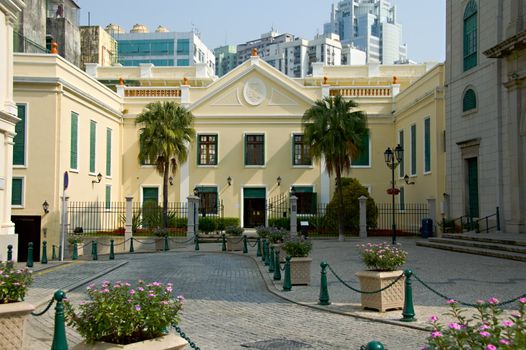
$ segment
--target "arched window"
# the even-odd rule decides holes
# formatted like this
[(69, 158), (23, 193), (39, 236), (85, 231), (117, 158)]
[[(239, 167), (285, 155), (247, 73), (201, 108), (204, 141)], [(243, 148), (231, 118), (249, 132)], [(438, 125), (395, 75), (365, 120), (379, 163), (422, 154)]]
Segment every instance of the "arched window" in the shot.
[(477, 102), (476, 95), (473, 89), (469, 89), (465, 91), (463, 98), (463, 112), (473, 110), (477, 108)]
[(463, 33), (463, 60), (464, 72), (476, 66), (477, 64), (477, 5), (475, 0), (470, 0), (467, 5), (464, 12), (464, 17), (463, 24), (464, 22)]

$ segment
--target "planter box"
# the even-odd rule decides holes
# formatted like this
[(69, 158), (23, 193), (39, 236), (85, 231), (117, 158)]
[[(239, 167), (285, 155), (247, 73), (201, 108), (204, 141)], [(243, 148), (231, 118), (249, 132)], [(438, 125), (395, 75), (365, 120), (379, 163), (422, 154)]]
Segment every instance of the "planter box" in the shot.
[(308, 257), (293, 257), (290, 262), (291, 276), (291, 285), (306, 285), (310, 284), (311, 268), (312, 258)]
[(24, 334), (24, 324), (26, 319), (34, 309), (33, 305), (26, 302), (15, 302), (17, 303), (0, 304), (0, 350), (18, 350), (22, 349)]
[[(389, 288), (381, 292), (373, 294), (361, 294), (361, 304), (364, 309), (373, 309), (382, 312), (392, 309), (402, 309), (404, 304), (404, 299), (405, 291), (404, 287), (405, 275), (399, 281)], [(372, 271), (362, 271), (355, 273), (360, 282), (361, 291), (374, 291), (385, 287), (390, 284), (400, 276), (404, 272), (400, 270), (395, 271), (384, 272)]]
[(184, 349), (188, 342), (179, 336), (171, 333), (158, 338), (125, 345), (121, 345), (102, 342), (97, 342), (94, 344), (87, 344), (83, 342), (73, 347), (72, 350), (175, 350)]
[(164, 251), (165, 244), (165, 240), (164, 237), (159, 237), (155, 239), (155, 250), (158, 251)]
[(227, 250), (230, 251), (242, 251), (243, 249), (243, 241), (242, 236), (226, 236), (227, 246)]

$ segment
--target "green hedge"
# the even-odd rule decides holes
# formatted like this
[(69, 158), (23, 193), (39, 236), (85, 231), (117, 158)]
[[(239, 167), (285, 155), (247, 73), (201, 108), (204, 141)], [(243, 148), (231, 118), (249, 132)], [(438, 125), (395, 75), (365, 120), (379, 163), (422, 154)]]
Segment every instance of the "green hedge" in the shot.
[(225, 218), (220, 218), (217, 220), (217, 224), (216, 229), (219, 231), (223, 231), (225, 230), (227, 226), (238, 226), (240, 225), (240, 221), (239, 218), (229, 217), (223, 217)]
[(283, 228), (289, 230), (290, 230), (290, 218), (269, 218), (268, 221), (268, 226), (271, 227)]

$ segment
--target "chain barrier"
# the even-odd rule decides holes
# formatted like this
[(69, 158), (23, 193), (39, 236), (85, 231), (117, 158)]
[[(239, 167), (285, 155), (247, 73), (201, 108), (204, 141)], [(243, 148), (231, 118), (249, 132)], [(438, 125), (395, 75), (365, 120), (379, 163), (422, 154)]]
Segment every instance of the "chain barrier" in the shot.
[(327, 265), (332, 274), (338, 279), (338, 281), (348, 288), (356, 292), (363, 294), (375, 294), (383, 291), (386, 290), (391, 287), (399, 281), (404, 275), (404, 273), (403, 273), (399, 276), (392, 282), (388, 285), (384, 287), (374, 291), (363, 291), (355, 288), (351, 286), (341, 279), (335, 272), (330, 265)]
[(247, 238), (247, 242), (248, 246), (252, 247), (250, 248), (255, 248), (257, 245), (257, 241), (254, 241), (254, 242), (253, 246), (248, 240)]
[(46, 307), (43, 311), (38, 313), (34, 312), (31, 312), (31, 315), (34, 316), (41, 316), (47, 312), (53, 304), (55, 300), (53, 296), (50, 301)]
[(134, 238), (134, 241), (138, 242), (142, 244), (154, 244), (156, 243), (155, 239), (153, 242), (148, 242), (142, 241), (136, 238)]
[(191, 242), (193, 243), (195, 238), (193, 237), (190, 238), (186, 240), (182, 241), (177, 241), (175, 237), (171, 237), (167, 238), (171, 241), (172, 241), (177, 244), (186, 244)]
[[(464, 306), (471, 307), (475, 307), (479, 306), (479, 304), (471, 303), (464, 302), (447, 296), (435, 290), (422, 280), (413, 272), (412, 276), (426, 288), (438, 296), (446, 300), (455, 300), (455, 302)], [(526, 293), (514, 298), (493, 305), (497, 306), (503, 306), (517, 301), (521, 298), (526, 297)]]
[(236, 241), (233, 241), (230, 243), (235, 244), (239, 243), (243, 241), (243, 237), (240, 238), (240, 239)]
[(179, 326), (175, 325), (172, 325), (182, 338), (186, 340), (191, 348), (197, 350), (201, 350), (200, 347), (199, 347), (183, 332)]

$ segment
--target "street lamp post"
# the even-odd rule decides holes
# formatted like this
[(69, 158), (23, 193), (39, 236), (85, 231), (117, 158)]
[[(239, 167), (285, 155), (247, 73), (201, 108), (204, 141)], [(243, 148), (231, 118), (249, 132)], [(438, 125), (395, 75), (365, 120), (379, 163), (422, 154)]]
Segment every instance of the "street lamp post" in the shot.
[(392, 245), (396, 244), (396, 234), (395, 211), (395, 196), (397, 193), (395, 186), (395, 168), (399, 165), (403, 158), (403, 147), (399, 144), (392, 150), (388, 147), (384, 153), (384, 156), (386, 164), (391, 170), (391, 184), (390, 193), (392, 197)]

